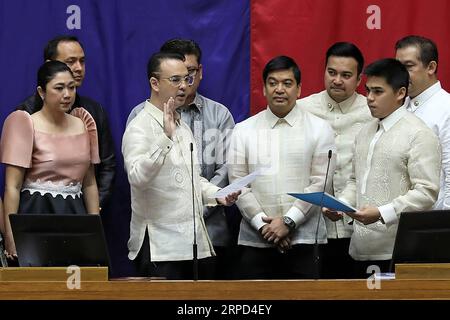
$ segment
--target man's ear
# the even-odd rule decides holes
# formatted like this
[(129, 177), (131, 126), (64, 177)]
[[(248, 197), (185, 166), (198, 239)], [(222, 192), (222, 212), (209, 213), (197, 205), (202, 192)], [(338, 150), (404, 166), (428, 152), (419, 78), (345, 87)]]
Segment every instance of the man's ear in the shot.
[(427, 73), (430, 75), (435, 75), (437, 70), (437, 63), (436, 61), (432, 61), (428, 64), (427, 69)]
[(298, 90), (297, 99), (299, 99), (301, 94), (301, 82), (298, 86)]
[(149, 79), (149, 83), (152, 91), (159, 92), (159, 88), (158, 83), (159, 83), (158, 79), (154, 78), (156, 77), (152, 77)]
[(404, 100), (406, 96), (407, 90), (405, 87), (401, 87), (397, 92), (397, 99), (398, 101), (402, 101)]
[(202, 80), (203, 74), (202, 72), (203, 70), (202, 64), (199, 64), (198, 71), (199, 75), (199, 79)]
[(357, 77), (357, 88), (360, 84), (362, 78), (360, 73)]

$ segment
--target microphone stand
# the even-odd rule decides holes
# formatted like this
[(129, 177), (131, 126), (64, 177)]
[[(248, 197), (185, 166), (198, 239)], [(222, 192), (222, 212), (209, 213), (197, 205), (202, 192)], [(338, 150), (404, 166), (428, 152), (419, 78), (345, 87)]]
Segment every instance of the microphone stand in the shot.
[(332, 155), (332, 150), (328, 150), (328, 157), (326, 174), (325, 179), (322, 196), (321, 197), (319, 214), (318, 215), (316, 228), (315, 233), (314, 253), (314, 260), (316, 275), (316, 279), (320, 279), (319, 265), (320, 255), (319, 255), (318, 234), (319, 225), (322, 214), (323, 204), (324, 194), (326, 191), (327, 182), (329, 170), (330, 163)]
[(4, 241), (2, 236), (0, 233), (0, 257), (1, 267), (8, 267), (8, 264), (6, 256), (4, 252), (5, 252)]
[(196, 223), (195, 204), (195, 194), (194, 183), (193, 162), (193, 144), (191, 141), (190, 146), (191, 170), (192, 198), (193, 220), (193, 237), (194, 235), (193, 244), (193, 280), (196, 281), (198, 280), (198, 266), (197, 245)]

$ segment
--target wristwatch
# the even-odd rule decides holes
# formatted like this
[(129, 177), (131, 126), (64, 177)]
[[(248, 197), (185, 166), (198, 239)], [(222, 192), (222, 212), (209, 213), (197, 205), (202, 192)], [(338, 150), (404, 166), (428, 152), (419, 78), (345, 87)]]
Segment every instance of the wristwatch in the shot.
[(286, 226), (290, 229), (290, 231), (294, 230), (296, 226), (295, 222), (289, 217), (287, 216), (283, 216), (283, 221)]

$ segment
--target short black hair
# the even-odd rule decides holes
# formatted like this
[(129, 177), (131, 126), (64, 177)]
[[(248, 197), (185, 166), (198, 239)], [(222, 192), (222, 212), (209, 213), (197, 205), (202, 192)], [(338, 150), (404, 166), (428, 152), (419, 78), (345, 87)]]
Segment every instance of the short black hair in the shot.
[(354, 58), (357, 62), (357, 75), (359, 76), (363, 70), (364, 64), (364, 58), (359, 48), (355, 44), (348, 42), (336, 42), (327, 50), (325, 64), (327, 64), (330, 56), (343, 57), (347, 57)]
[(202, 63), (201, 62), (202, 53), (200, 48), (198, 44), (194, 40), (186, 39), (175, 38), (167, 41), (161, 46), (160, 51), (163, 52), (167, 52), (178, 53), (184, 55), (195, 55), (197, 59), (198, 64)]
[(277, 56), (269, 61), (264, 68), (263, 73), (263, 81), (265, 84), (269, 73), (279, 70), (292, 70), (298, 86), (301, 82), (301, 72), (298, 66), (294, 60), (290, 57), (286, 56)]
[(184, 62), (186, 58), (182, 55), (177, 53), (165, 52), (158, 52), (156, 53), (155, 53), (149, 58), (147, 66), (147, 77), (149, 80), (152, 76), (157, 78), (159, 77), (155, 74), (161, 71), (160, 66), (162, 61), (168, 59), (173, 59), (180, 60)]
[(74, 36), (66, 35), (60, 35), (50, 40), (47, 44), (44, 50), (44, 61), (51, 60), (56, 60), (56, 58), (58, 54), (57, 48), (59, 43), (62, 42), (77, 42), (81, 47), (84, 50), (82, 45), (78, 38)]
[[(428, 66), (431, 61), (435, 61), (438, 65), (438, 50), (436, 44), (430, 39), (421, 36), (413, 35), (409, 35), (397, 41), (395, 45), (395, 50), (402, 49), (410, 46), (414, 46), (418, 48), (420, 53), (419, 59), (425, 67)], [(436, 68), (436, 74), (437, 72), (437, 66)]]
[(409, 82), (409, 74), (405, 66), (399, 61), (395, 59), (391, 58), (384, 59), (378, 60), (372, 63), (365, 68), (364, 73), (367, 76), (374, 76), (383, 78), (389, 86), (391, 86), (396, 93), (400, 88), (404, 87), (407, 93)]

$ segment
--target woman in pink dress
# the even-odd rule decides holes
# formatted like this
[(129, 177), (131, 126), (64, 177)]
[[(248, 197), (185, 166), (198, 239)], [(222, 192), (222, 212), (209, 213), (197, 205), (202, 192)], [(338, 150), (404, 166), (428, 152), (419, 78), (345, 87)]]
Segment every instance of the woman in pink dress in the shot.
[(15, 111), (8, 116), (4, 123), (0, 145), (0, 161), (5, 164), (5, 191), (4, 200), (5, 246), (8, 257), (17, 256), (9, 219), (9, 214), (99, 214), (99, 200), (93, 164), (101, 162), (98, 154), (97, 131), (95, 122), (89, 113), (82, 108), (77, 108), (68, 113), (75, 99), (76, 88), (71, 70), (64, 63), (57, 61), (50, 61), (43, 64), (38, 71), (37, 109), (41, 109), (31, 115), (24, 111)]

